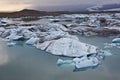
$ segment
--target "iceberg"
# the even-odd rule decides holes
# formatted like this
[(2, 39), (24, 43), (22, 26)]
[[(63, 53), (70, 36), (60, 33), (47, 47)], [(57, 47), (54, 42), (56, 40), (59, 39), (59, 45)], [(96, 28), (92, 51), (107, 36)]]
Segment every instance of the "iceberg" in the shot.
[(15, 38), (17, 36), (16, 33), (11, 33), (10, 35), (5, 38), (8, 39), (13, 40), (13, 38)]
[(55, 55), (60, 55), (72, 57), (78, 57), (90, 54), (93, 54), (98, 53), (98, 48), (95, 46), (81, 42), (79, 40), (68, 38), (61, 38), (57, 40), (45, 41), (46, 42), (36, 44), (35, 46), (40, 49), (45, 50), (45, 51)]
[(7, 46), (11, 47), (15, 45), (17, 44), (14, 42), (9, 42), (8, 41)]
[(79, 40), (78, 37), (70, 35), (66, 32), (56, 31), (52, 31), (54, 32), (47, 32), (43, 34), (47, 34), (42, 36), (44, 40), (45, 41), (56, 40), (62, 38), (69, 38)]
[(13, 39), (14, 40), (19, 40), (23, 38), (23, 36), (16, 35)]
[(64, 26), (62, 24), (52, 23), (46, 23), (48, 24), (43, 24), (38, 27), (38, 29), (42, 32), (49, 32), (56, 31), (60, 31), (65, 32), (63, 31), (68, 31), (68, 29)]
[(33, 34), (36, 34), (26, 29), (24, 29), (21, 33), (24, 37), (24, 39), (30, 39), (32, 37), (37, 37)]
[(5, 32), (5, 28), (1, 27), (0, 28), (0, 32)]
[(116, 38), (112, 40), (112, 43), (120, 43), (120, 38)]
[(99, 65), (99, 60), (95, 57), (84, 57), (80, 58), (74, 58), (73, 61), (75, 64), (76, 69), (77, 68), (81, 68), (94, 67), (98, 65)]
[(39, 41), (39, 38), (35, 38), (33, 37), (31, 38), (24, 43), (31, 45), (32, 45), (38, 42), (36, 41)]
[(75, 58), (72, 60), (66, 60), (58, 59), (57, 64), (59, 66), (63, 66), (68, 65), (66, 66), (70, 65), (68, 66), (74, 66), (76, 70), (77, 69), (89, 68), (98, 66), (100, 63), (99, 59), (96, 57), (91, 57), (93, 56), (90, 57), (84, 56), (80, 58)]

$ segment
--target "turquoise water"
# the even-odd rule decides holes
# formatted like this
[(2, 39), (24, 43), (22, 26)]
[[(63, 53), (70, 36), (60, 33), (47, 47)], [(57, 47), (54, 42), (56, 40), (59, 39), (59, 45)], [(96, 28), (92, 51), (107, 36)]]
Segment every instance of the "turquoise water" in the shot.
[[(58, 58), (67, 59), (67, 58), (56, 56), (50, 54), (35, 48), (34, 47), (25, 45), (21, 42), (18, 43), (20, 44), (13, 47), (8, 47), (6, 46), (6, 42), (2, 41), (0, 41), (0, 80), (120, 80), (120, 63), (120, 49), (116, 48), (117, 47), (109, 48), (113, 55), (108, 57), (103, 61), (101, 65), (94, 69), (90, 69), (86, 71), (83, 71), (73, 72), (74, 67), (70, 66), (62, 67), (58, 67), (56, 64), (56, 62)], [(90, 38), (84, 37), (80, 37), (79, 35), (80, 41), (88, 43), (93, 44), (101, 48), (105, 47), (104, 46), (104, 43), (110, 43), (113, 38), (114, 37), (88, 37)]]

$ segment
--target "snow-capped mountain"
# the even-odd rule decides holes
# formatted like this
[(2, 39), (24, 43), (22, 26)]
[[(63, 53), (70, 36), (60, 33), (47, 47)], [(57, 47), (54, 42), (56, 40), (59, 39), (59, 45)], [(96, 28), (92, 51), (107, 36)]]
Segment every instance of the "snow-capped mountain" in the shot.
[(87, 8), (88, 11), (120, 11), (120, 4), (105, 4), (101, 5), (98, 5)]

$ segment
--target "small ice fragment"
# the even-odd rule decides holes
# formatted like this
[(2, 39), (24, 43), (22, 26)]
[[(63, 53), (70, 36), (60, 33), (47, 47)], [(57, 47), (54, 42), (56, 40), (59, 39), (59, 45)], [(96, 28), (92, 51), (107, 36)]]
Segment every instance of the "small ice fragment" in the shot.
[(11, 47), (15, 45), (17, 43), (11, 42), (9, 42), (8, 44), (7, 42), (7, 46)]
[(75, 64), (76, 69), (77, 68), (81, 68), (94, 67), (98, 65), (99, 64), (99, 60), (95, 57), (91, 57), (87, 58), (88, 57), (84, 57), (82, 58), (74, 58), (73, 60)]
[(35, 44), (39, 39), (40, 38), (35, 38), (34, 37), (30, 38), (30, 39), (26, 41), (26, 44), (31, 45)]
[(114, 43), (120, 43), (120, 38), (116, 38), (111, 41)]
[(71, 60), (66, 60), (58, 59), (57, 64), (58, 66), (69, 65), (75, 65), (73, 61)]
[(103, 51), (105, 56), (111, 56), (112, 54), (109, 50), (105, 50)]
[(14, 40), (18, 40), (23, 38), (23, 36), (17, 36), (12, 39)]

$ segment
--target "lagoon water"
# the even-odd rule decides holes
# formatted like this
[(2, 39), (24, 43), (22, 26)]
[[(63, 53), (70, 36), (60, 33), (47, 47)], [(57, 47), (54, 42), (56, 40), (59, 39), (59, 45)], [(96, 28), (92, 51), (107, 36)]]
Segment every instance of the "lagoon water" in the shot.
[[(85, 71), (81, 71), (73, 72), (74, 67), (70, 66), (62, 67), (58, 67), (56, 64), (56, 62), (58, 58), (66, 59), (68, 58), (64, 57), (55, 56), (40, 50), (33, 47), (29, 46), (26, 45), (21, 42), (18, 43), (20, 44), (12, 47), (8, 47), (6, 46), (6, 42), (2, 41), (0, 41), (0, 80), (120, 80), (120, 49), (115, 47), (109, 48), (109, 49), (113, 55), (111, 56), (106, 57), (104, 61), (102, 61), (102, 64), (96, 68), (94, 69), (90, 69)], [(79, 36), (80, 40), (83, 42), (89, 43), (97, 46), (103, 49), (104, 45), (104, 43), (110, 43), (113, 37), (83, 37)]]

